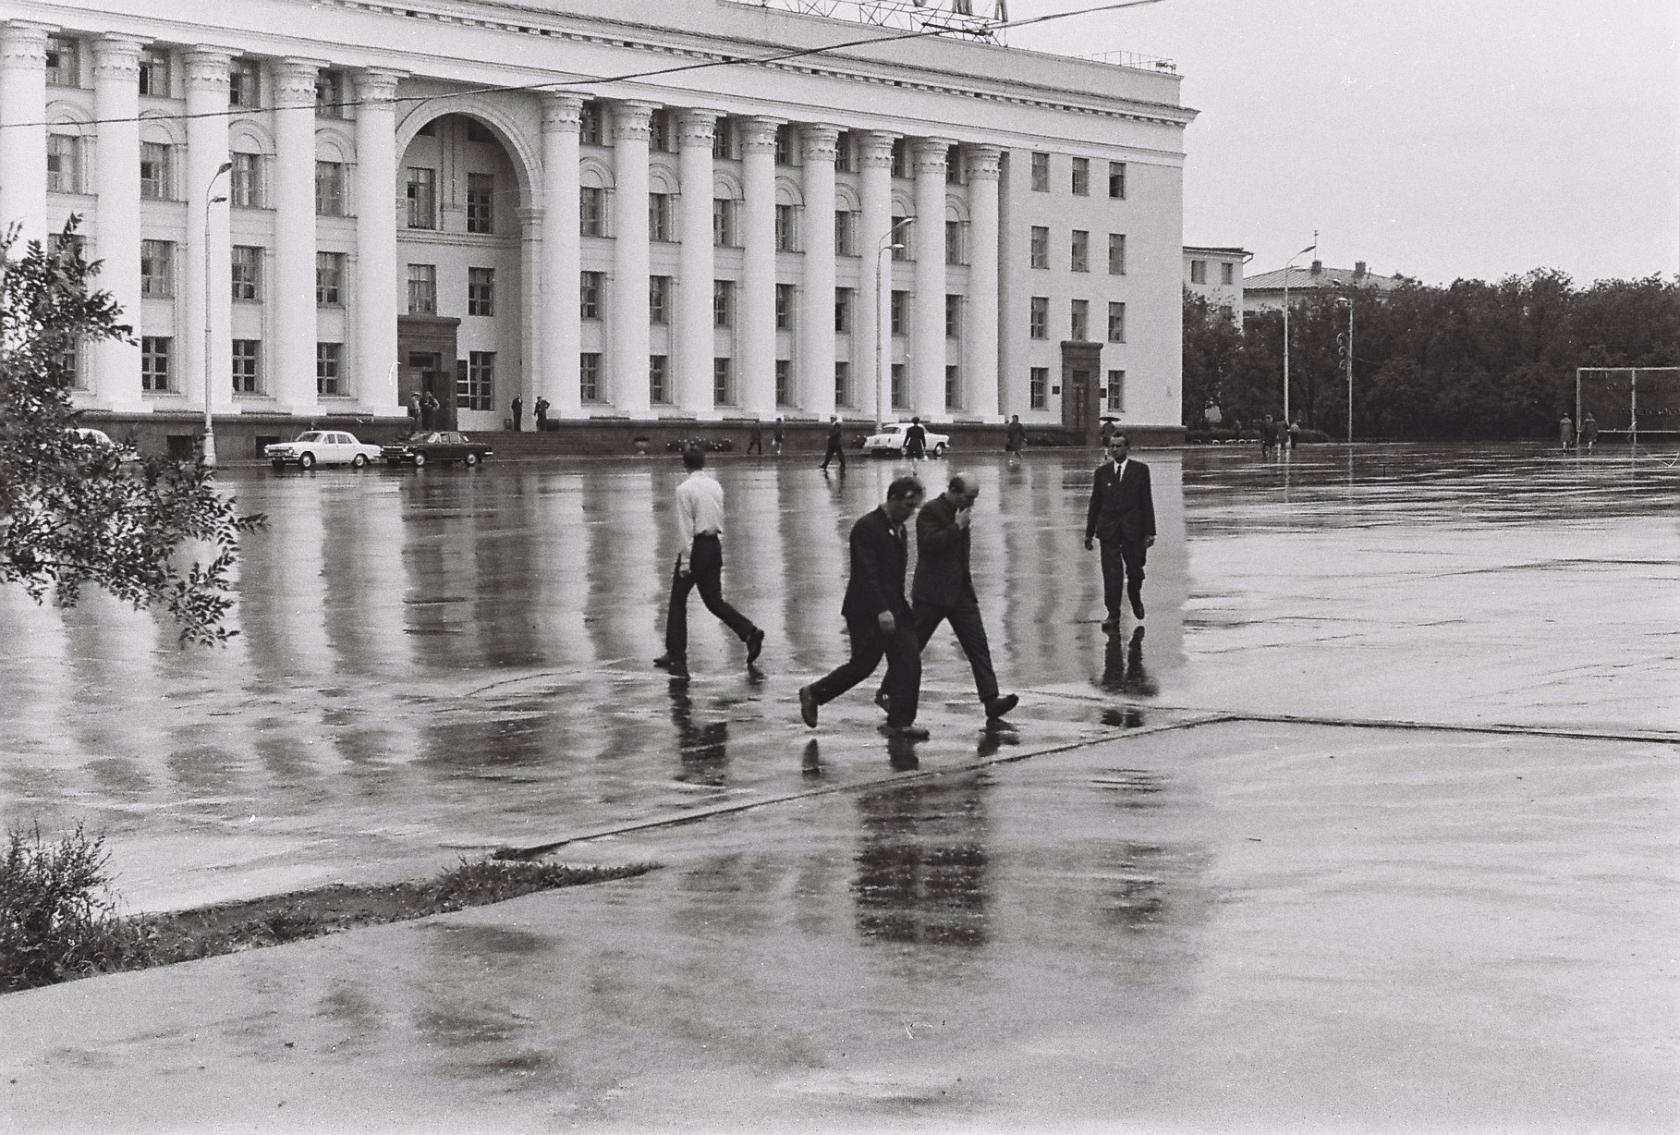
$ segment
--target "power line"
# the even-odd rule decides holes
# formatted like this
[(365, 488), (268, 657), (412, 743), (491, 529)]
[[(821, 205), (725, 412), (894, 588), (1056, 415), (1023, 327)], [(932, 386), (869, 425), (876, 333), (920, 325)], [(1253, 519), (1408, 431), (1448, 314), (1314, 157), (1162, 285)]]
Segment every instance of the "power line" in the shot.
[[(367, 105), (396, 105), (491, 94), (551, 91), (572, 87), (628, 82), (694, 71), (731, 66), (764, 66), (856, 47), (876, 46), (951, 33), (955, 28), (925, 28), (914, 31), (843, 41), (816, 47), (790, 50), (759, 56), (744, 56), (700, 61), (610, 76), (587, 76), (514, 85), (485, 86), (425, 95), (400, 95), (387, 99), (352, 99), (317, 104), (317, 109), (339, 109)], [(6, 124), (16, 129), (65, 125), (89, 126), (236, 117), (295, 108), (271, 105), (250, 107), (243, 106), (198, 113), (156, 113), (88, 119), (71, 124), (43, 120)], [(984, 32), (1008, 30), (1057, 20), (1155, 4), (1164, 0), (1120, 0), (1073, 10), (1008, 21), (994, 21), (981, 24), (977, 30)]]

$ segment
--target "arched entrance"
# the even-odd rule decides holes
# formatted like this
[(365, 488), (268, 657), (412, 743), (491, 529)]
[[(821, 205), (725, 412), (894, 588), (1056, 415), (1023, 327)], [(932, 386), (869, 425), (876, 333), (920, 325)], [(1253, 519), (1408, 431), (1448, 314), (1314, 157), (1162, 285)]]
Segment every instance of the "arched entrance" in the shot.
[(429, 394), (439, 403), (431, 424), (471, 431), (500, 430), (513, 398), (527, 387), (525, 372), (532, 358), (527, 344), (529, 276), (521, 245), (532, 188), (531, 167), (513, 124), (496, 115), (442, 109), (426, 118), (424, 108), (398, 132), (407, 138), (398, 167), (398, 267), (399, 273), (398, 396), (406, 406), (412, 396)]

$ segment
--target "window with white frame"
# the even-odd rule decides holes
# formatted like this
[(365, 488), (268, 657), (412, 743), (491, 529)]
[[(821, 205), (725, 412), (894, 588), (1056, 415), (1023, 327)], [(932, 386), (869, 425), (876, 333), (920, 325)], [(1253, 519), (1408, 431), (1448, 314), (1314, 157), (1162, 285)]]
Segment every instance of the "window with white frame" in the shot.
[(456, 399), (458, 408), (475, 411), (489, 411), (495, 408), (495, 373), (496, 351), (469, 351), (466, 368), (457, 371)]
[(48, 85), (62, 87), (76, 87), (80, 86), (79, 45), (75, 39), (61, 35), (48, 36), (46, 51), (46, 81)]
[(650, 323), (656, 325), (668, 324), (669, 320), (672, 278), (668, 276), (658, 275), (649, 275), (649, 309)]
[(653, 152), (675, 152), (674, 140), (675, 133), (672, 127), (672, 111), (661, 108), (652, 111), (649, 120), (649, 149)]
[(1190, 265), (1190, 275), (1191, 283), (1199, 285), (1206, 283), (1206, 261), (1198, 259), (1192, 259)]
[(1125, 323), (1126, 305), (1122, 302), (1109, 302), (1108, 309), (1107, 341), (1113, 343), (1125, 343)]
[(852, 317), (854, 289), (847, 287), (836, 288), (835, 299), (835, 330), (839, 333), (849, 333), (852, 329)]
[(234, 339), (232, 343), (232, 386), (235, 394), (255, 394), (260, 392), (261, 374), (260, 366), (261, 344), (259, 340), (247, 339)]
[(662, 354), (649, 356), (649, 391), (650, 401), (655, 404), (667, 404), (672, 401), (669, 380), (668, 356)]
[(1045, 152), (1033, 152), (1031, 156), (1031, 190), (1037, 192), (1048, 192), (1050, 187), (1049, 154)]
[(173, 200), (172, 157), (172, 147), (168, 143), (142, 143), (140, 162), (141, 195), (143, 199), (160, 200)]
[(907, 262), (913, 259), (912, 250), (914, 224), (907, 215), (892, 214), (889, 232), (894, 234), (894, 241), (891, 247), (891, 259), (896, 262)]
[(775, 381), (775, 393), (777, 406), (787, 406), (792, 404), (791, 385), (791, 361), (787, 359), (777, 359), (774, 367)]
[(714, 325), (723, 329), (734, 326), (735, 292), (735, 283), (731, 280), (714, 280)]
[(857, 256), (857, 216), (852, 210), (838, 209), (835, 215), (835, 251), (838, 256)]
[(437, 307), (436, 268), (434, 264), (412, 264), (408, 265), (408, 315), (435, 315)]
[(734, 405), (732, 359), (727, 357), (714, 357), (714, 379), (713, 396), (715, 405)]
[(602, 355), (598, 352), (581, 352), (579, 358), (579, 388), (580, 400), (586, 403), (601, 402), (601, 383)]
[(1047, 226), (1032, 226), (1030, 232), (1030, 267), (1036, 269), (1049, 269), (1049, 230)]
[(143, 392), (153, 393), (166, 392), (172, 389), (171, 360), (172, 338), (167, 336), (141, 336), (141, 384)]
[(138, 81), (139, 95), (147, 97), (166, 98), (170, 96), (169, 52), (165, 49), (159, 48), (146, 48), (141, 50), (138, 67)]
[(348, 119), (350, 109), (347, 104), (345, 78), (341, 72), (329, 70), (322, 70), (316, 75), (315, 90), (316, 112), (318, 116), (337, 119)]
[(779, 204), (774, 205), (775, 246), (777, 251), (786, 252), (798, 252), (798, 221), (796, 207), (790, 204)]
[(1090, 163), (1088, 158), (1073, 158), (1071, 168), (1071, 192), (1077, 196), (1088, 196), (1090, 192)]
[(793, 126), (786, 124), (776, 127), (774, 139), (775, 145), (774, 163), (779, 166), (791, 166), (796, 164), (797, 146), (797, 135)]
[(48, 191), (63, 193), (83, 193), (81, 150), (81, 139), (73, 135), (58, 133), (48, 133), (47, 138), (46, 165)]
[(1077, 272), (1089, 272), (1089, 232), (1084, 230), (1072, 230), (1070, 242), (1070, 271)]
[(316, 252), (316, 278), (317, 306), (342, 306), (346, 256), (343, 252)]
[(1112, 275), (1126, 275), (1126, 234), (1110, 233), (1108, 239), (1108, 272)]
[(1234, 264), (1227, 262), (1220, 265), (1221, 271), (1221, 284), (1229, 286), (1234, 284)]
[(849, 361), (841, 360), (835, 362), (835, 403), (837, 407), (846, 407), (851, 405), (851, 393), (850, 370)]
[(247, 208), (260, 208), (264, 206), (262, 179), (261, 156), (255, 153), (234, 151), (230, 156), (232, 167), (230, 172), (229, 191), (230, 204), (234, 207)]
[(258, 301), (261, 297), (262, 248), (256, 246), (234, 245), (231, 249), (231, 272), (232, 298), (237, 301)]
[(466, 232), (474, 234), (490, 234), (494, 232), (494, 200), (495, 194), (494, 175), (487, 173), (469, 173), (467, 177), (466, 200)]
[(346, 215), (345, 166), (342, 162), (318, 160), (315, 165), (315, 195), (317, 216), (339, 217)]
[(257, 61), (249, 59), (235, 59), (229, 67), (229, 103), (231, 107), (252, 108), (260, 105), (259, 77), (260, 73)]
[(648, 199), (648, 223), (649, 237), (650, 241), (669, 242), (675, 239), (675, 232), (672, 195), (661, 192), (650, 192)]
[(891, 176), (897, 178), (910, 178), (913, 173), (913, 165), (911, 145), (909, 139), (901, 137), (894, 140), (892, 144), (892, 161)]
[(952, 266), (959, 266), (967, 264), (967, 237), (968, 223), (957, 220), (946, 220), (945, 225), (945, 264)]
[(959, 294), (946, 294), (945, 299), (945, 334), (947, 339), (957, 339), (961, 337), (961, 314), (963, 297)]
[(1029, 338), (1036, 340), (1043, 340), (1048, 338), (1049, 297), (1034, 296), (1030, 298), (1029, 311)]
[(336, 397), (343, 393), (340, 386), (342, 366), (343, 344), (338, 342), (318, 342), (316, 354), (317, 392), (320, 396)]
[(1071, 301), (1070, 316), (1070, 339), (1078, 341), (1084, 341), (1088, 339), (1089, 311), (1089, 301), (1084, 299), (1075, 299)]
[(604, 132), (604, 118), (602, 106), (599, 102), (591, 101), (583, 104), (580, 116), (580, 144), (599, 146), (603, 144)]
[(894, 408), (904, 408), (908, 406), (907, 396), (905, 364), (901, 363), (891, 363), (890, 368), (890, 400)]
[(407, 168), (405, 196), (407, 209), (407, 228), (431, 230), (438, 228), (436, 185), (436, 170), (429, 167), (412, 166)]
[(584, 186), (580, 190), (580, 234), (589, 237), (605, 237), (607, 233), (606, 224), (607, 206), (606, 202), (607, 192), (603, 187)]
[(775, 287), (774, 300), (774, 323), (777, 330), (788, 330), (792, 328), (795, 297), (794, 285), (778, 283)]
[(840, 131), (836, 142), (835, 167), (836, 172), (856, 172), (855, 139), (850, 131)]
[(728, 198), (714, 198), (713, 213), (714, 246), (731, 247), (736, 245), (736, 201)]
[(728, 118), (719, 118), (714, 125), (712, 148), (712, 153), (714, 160), (728, 160), (733, 158), (733, 128)]
[(1109, 411), (1117, 413), (1125, 411), (1124, 391), (1126, 374), (1125, 370), (1110, 369), (1107, 373), (1106, 396), (1106, 407)]
[(489, 267), (469, 267), (467, 289), (467, 315), (472, 316), (494, 316), (494, 269)]
[(584, 320), (599, 320), (603, 309), (604, 291), (604, 273), (599, 271), (582, 271), (580, 275), (580, 318)]
[(944, 405), (947, 410), (960, 409), (960, 369), (958, 365), (948, 364), (945, 368), (945, 380)]
[(141, 240), (141, 293), (143, 297), (166, 298), (174, 296), (174, 242), (154, 239)]
[(889, 301), (889, 319), (890, 333), (894, 336), (903, 336), (906, 332), (909, 298), (908, 290), (895, 289), (890, 292)]
[(1108, 196), (1113, 199), (1124, 199), (1126, 195), (1126, 163), (1111, 161), (1108, 165)]
[(1047, 401), (1049, 378), (1049, 367), (1030, 367), (1029, 372), (1029, 405), (1031, 409), (1044, 409), (1047, 405)]

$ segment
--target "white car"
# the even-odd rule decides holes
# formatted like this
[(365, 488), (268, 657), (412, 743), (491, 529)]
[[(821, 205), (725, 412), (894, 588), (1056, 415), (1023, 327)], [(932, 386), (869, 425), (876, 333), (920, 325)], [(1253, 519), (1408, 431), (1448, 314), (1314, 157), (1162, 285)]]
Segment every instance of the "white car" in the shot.
[(70, 432), (80, 444), (84, 444), (101, 452), (115, 453), (121, 463), (131, 463), (140, 461), (140, 455), (132, 445), (120, 445), (102, 430), (89, 427), (73, 427)]
[(359, 470), (381, 456), (381, 446), (362, 443), (352, 434), (343, 431), (311, 430), (301, 434), (293, 441), (265, 446), (264, 453), (276, 470), (281, 469), (288, 464), (295, 464), (306, 471), (319, 464), (347, 464)]
[[(870, 454), (889, 454), (902, 456), (905, 452), (906, 432), (911, 424), (907, 422), (893, 422), (883, 424), (881, 431), (868, 436), (863, 443), (864, 452)], [(926, 455), (943, 458), (949, 446), (950, 436), (933, 432), (924, 425)]]

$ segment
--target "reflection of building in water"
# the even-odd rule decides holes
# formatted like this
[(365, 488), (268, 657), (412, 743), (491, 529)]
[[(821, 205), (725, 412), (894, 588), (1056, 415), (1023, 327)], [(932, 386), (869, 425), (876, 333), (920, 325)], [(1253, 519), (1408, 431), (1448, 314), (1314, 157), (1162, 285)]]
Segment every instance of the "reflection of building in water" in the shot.
[(977, 946), (987, 942), (988, 886), (988, 833), (983, 794), (991, 781), (981, 774), (946, 782), (910, 785), (863, 794), (858, 801), (863, 841), (855, 857), (856, 877), (853, 886), (858, 928), (869, 939), (902, 943)]

